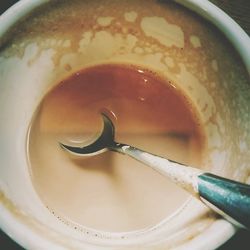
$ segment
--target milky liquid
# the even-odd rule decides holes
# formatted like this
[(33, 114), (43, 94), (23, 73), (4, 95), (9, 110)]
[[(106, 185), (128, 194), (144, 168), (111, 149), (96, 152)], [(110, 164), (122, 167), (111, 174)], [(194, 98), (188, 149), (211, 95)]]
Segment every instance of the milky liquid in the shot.
[(130, 231), (152, 226), (176, 212), (190, 198), (188, 194), (155, 171), (127, 156), (112, 152), (107, 152), (96, 156), (79, 158), (71, 156), (59, 147), (59, 142), (80, 146), (84, 146), (95, 140), (102, 129), (102, 119), (99, 112), (104, 109), (108, 110), (113, 117), (116, 130), (116, 141), (129, 144), (156, 154), (181, 162), (196, 166), (200, 166), (204, 145), (204, 140), (198, 117), (192, 105), (186, 97), (168, 81), (145, 69), (127, 65), (100, 65), (77, 72), (61, 82), (44, 97), (33, 119), (29, 133), (28, 152), (33, 183), (44, 204), (57, 215), (81, 225), (107, 231)]

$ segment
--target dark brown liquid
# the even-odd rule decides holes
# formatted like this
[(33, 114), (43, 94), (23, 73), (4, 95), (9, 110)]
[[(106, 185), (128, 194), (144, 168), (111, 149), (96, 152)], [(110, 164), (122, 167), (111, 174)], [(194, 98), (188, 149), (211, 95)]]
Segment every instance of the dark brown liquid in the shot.
[(29, 139), (29, 154), (34, 185), (44, 202), (59, 215), (83, 225), (110, 231), (124, 231), (133, 230), (152, 225), (176, 211), (187, 199), (187, 194), (156, 172), (128, 157), (113, 152), (109, 152), (92, 157), (80, 158), (71, 157), (59, 147), (59, 141), (69, 144), (84, 146), (95, 139), (102, 128), (102, 119), (100, 113), (103, 109), (107, 110), (113, 115), (116, 131), (116, 141), (126, 143), (165, 157), (188, 164), (199, 166), (204, 148), (203, 135), (196, 112), (185, 96), (168, 81), (147, 70), (136, 67), (121, 65), (101, 65), (82, 70), (74, 74), (60, 83), (45, 96), (35, 116), (31, 127)]

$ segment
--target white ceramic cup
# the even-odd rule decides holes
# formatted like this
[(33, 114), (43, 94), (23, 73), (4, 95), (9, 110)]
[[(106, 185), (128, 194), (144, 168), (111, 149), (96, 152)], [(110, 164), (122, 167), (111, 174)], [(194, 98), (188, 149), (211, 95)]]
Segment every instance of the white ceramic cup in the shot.
[[(86, 52), (83, 45), (81, 53), (77, 53), (65, 54), (57, 66), (53, 64), (54, 46), (50, 45), (38, 52), (38, 45), (34, 42), (25, 44), (22, 56), (15, 54), (15, 44), (9, 44), (7, 40), (7, 46), (4, 42), (0, 48), (0, 113), (1, 117), (0, 130), (0, 172), (0, 226), (11, 238), (27, 249), (170, 249), (214, 249), (230, 238), (237, 229), (224, 219), (211, 217), (208, 209), (200, 202), (192, 199), (179, 211), (174, 215), (174, 219), (169, 218), (154, 227), (127, 233), (107, 233), (86, 228), (80, 231), (63, 223), (50, 213), (40, 200), (33, 187), (29, 173), (26, 152), (27, 131), (33, 114), (42, 97), (55, 82), (69, 74), (63, 65), (70, 57), (72, 70), (89, 65), (105, 62), (133, 62), (135, 55), (122, 55), (110, 56), (115, 46), (107, 45), (99, 54), (98, 60)], [(208, 111), (203, 118), (208, 120), (209, 114), (215, 108), (218, 112), (216, 124), (207, 121), (206, 130), (208, 134), (208, 141), (213, 149), (210, 159), (215, 172), (249, 183), (250, 137), (250, 128), (249, 95), (250, 85), (239, 86), (235, 87), (235, 98), (223, 100), (224, 110), (219, 107), (218, 96), (224, 99), (223, 95), (214, 96), (209, 91), (209, 87), (205, 88), (200, 82), (193, 78), (184, 70), (183, 77), (190, 77), (189, 82), (183, 88), (196, 104), (208, 105)], [(250, 73), (250, 40), (246, 33), (229, 17), (217, 7), (205, 0), (177, 0), (180, 4), (194, 11), (218, 27), (227, 37), (238, 52), (246, 67)], [(8, 35), (8, 31), (25, 16), (31, 13), (40, 6), (51, 1), (35, 0), (22, 0), (13, 6), (0, 17), (0, 36), (3, 42)], [(152, 68), (152, 60), (156, 57), (148, 57), (139, 63)], [(111, 44), (115, 45), (118, 41), (103, 34), (98, 34), (104, 39), (110, 39)], [(133, 37), (126, 37), (127, 44), (133, 44)], [(92, 53), (100, 48), (96, 42)], [(188, 92), (192, 87), (196, 89), (195, 93)], [(3, 54), (12, 46), (11, 53)], [(227, 119), (223, 119), (224, 113), (228, 113)], [(218, 127), (222, 132), (223, 136), (218, 134)], [(85, 59), (80, 54), (85, 52)], [(222, 84), (221, 89), (228, 89)], [(88, 50), (91, 54), (91, 44)], [(240, 110), (240, 116), (235, 114)], [(121, 44), (125, 41), (118, 39)], [(66, 48), (68, 42), (64, 40)], [(233, 121), (228, 119), (236, 117)], [(232, 107), (228, 104), (233, 102)], [(157, 66), (157, 70), (161, 67)]]

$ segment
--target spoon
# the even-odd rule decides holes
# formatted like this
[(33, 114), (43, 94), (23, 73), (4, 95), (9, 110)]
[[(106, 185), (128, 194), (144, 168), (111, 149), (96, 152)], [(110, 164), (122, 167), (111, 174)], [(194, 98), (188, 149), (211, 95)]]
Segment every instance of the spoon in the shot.
[(211, 208), (213, 210), (223, 216), (232, 223), (238, 226), (242, 226), (246, 228), (250, 229), (250, 185), (244, 184), (215, 175), (211, 173), (206, 173), (199, 169), (187, 166), (183, 164), (149, 153), (129, 145), (119, 143), (114, 141), (115, 132), (115, 128), (110, 118), (105, 113), (101, 113), (103, 120), (103, 129), (99, 137), (92, 143), (83, 147), (74, 147), (60, 143), (61, 147), (72, 154), (79, 156), (89, 156), (99, 154), (109, 150), (128, 155), (137, 160), (151, 167), (165, 176), (178, 185), (186, 190), (194, 196), (198, 198)]

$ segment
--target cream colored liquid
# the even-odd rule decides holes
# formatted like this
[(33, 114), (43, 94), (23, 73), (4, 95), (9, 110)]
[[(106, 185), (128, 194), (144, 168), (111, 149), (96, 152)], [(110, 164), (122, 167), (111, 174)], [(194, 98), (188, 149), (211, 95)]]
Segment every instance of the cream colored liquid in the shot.
[(174, 160), (199, 167), (204, 146), (202, 130), (199, 125), (199, 120), (189, 101), (170, 83), (149, 71), (136, 67), (121, 65), (101, 65), (77, 72), (59, 84), (47, 94), (40, 105), (31, 125), (28, 144), (31, 172), (34, 185), (46, 206), (58, 216), (84, 226), (107, 231), (131, 231), (154, 225), (174, 213), (187, 201), (189, 194), (171, 183), (168, 179), (146, 166), (126, 156), (113, 152), (108, 152), (92, 157), (73, 157), (59, 147), (59, 142), (81, 146), (86, 145), (95, 139), (102, 128), (102, 123), (100, 112), (103, 108), (110, 111), (115, 116), (116, 141), (126, 143), (148, 151)]

